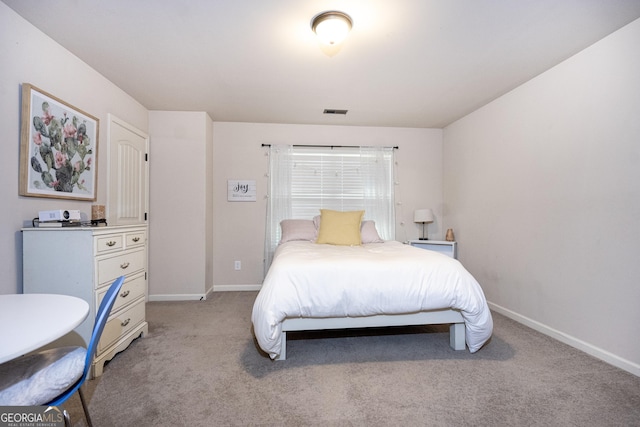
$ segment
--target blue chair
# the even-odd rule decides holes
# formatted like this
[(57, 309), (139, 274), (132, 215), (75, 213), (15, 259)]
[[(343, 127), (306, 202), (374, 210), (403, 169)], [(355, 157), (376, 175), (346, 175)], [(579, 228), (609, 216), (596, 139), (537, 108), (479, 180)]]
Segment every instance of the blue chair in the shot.
[[(88, 426), (92, 426), (87, 405), (81, 387), (87, 378), (99, 341), (112, 308), (124, 281), (124, 275), (113, 282), (99, 306), (90, 341), (86, 350), (82, 347), (65, 347), (48, 350), (22, 357), (0, 365), (0, 406), (59, 406), (68, 400), (71, 395), (78, 391)], [(65, 410), (65, 423), (69, 425), (68, 415)]]

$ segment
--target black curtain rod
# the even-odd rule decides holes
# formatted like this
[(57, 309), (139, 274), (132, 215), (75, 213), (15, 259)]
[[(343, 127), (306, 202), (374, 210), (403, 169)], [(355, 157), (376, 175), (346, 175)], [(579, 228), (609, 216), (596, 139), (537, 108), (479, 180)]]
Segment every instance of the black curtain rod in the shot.
[[(362, 146), (340, 145), (295, 145), (294, 143), (293, 147), (302, 147), (323, 148), (332, 148), (330, 149), (337, 148), (359, 148)], [(270, 144), (264, 144), (263, 142), (262, 147), (269, 147), (272, 145)], [(397, 146), (393, 146), (391, 147), (385, 147), (383, 148), (388, 148), (399, 149), (399, 147)]]

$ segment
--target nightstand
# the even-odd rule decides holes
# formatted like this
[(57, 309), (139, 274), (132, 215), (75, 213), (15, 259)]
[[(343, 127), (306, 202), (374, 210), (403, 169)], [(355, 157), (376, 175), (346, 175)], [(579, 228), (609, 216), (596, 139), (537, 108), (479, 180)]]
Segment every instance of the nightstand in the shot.
[(442, 253), (455, 259), (457, 259), (457, 242), (444, 241), (430, 240), (413, 240), (409, 241), (410, 245), (418, 248), (430, 250)]

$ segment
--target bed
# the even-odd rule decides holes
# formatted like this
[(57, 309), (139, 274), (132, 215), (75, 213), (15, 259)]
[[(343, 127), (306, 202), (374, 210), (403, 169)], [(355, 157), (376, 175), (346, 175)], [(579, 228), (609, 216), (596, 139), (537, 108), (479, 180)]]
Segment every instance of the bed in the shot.
[(478, 351), (490, 338), (493, 330), (493, 321), (482, 290), (479, 284), (460, 262), (440, 253), (413, 247), (396, 241), (380, 241), (351, 245), (319, 244), (314, 238), (285, 241), (278, 246), (252, 311), (253, 330), (260, 348), (275, 360), (286, 360), (286, 334), (291, 331), (435, 324), (450, 324), (450, 346), (458, 351), (468, 348), (471, 353)]

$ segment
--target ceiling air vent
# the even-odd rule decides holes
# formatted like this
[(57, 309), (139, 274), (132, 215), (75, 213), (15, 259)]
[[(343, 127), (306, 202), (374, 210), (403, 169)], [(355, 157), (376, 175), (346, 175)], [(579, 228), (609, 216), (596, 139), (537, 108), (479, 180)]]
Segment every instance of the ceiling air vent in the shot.
[(323, 114), (342, 115), (346, 115), (348, 111), (349, 110), (335, 109), (324, 109)]

